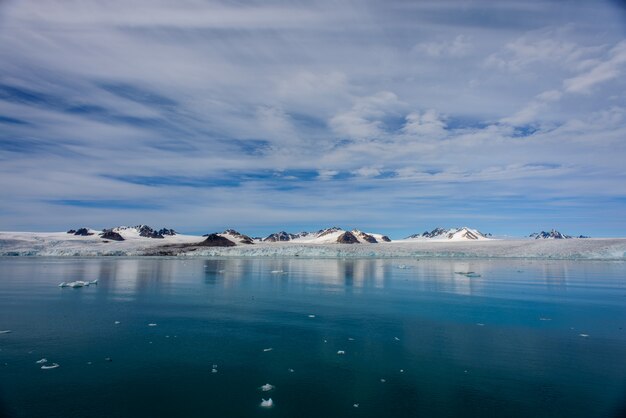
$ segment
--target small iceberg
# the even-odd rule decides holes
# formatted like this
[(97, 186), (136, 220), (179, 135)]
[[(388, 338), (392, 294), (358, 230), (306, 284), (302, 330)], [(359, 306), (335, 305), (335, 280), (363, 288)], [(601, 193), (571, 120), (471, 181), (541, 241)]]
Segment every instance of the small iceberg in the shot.
[(0, 334), (8, 334), (12, 332), (11, 330), (0, 330)]
[(472, 271), (467, 271), (469, 272), (455, 272), (455, 274), (462, 275), (468, 278), (476, 278), (481, 277), (481, 275), (477, 273)]
[(412, 267), (404, 264), (399, 264), (401, 265), (397, 265), (396, 268), (401, 269), (409, 269)]
[(262, 391), (267, 392), (272, 390), (276, 387), (268, 383), (265, 384), (260, 387), (260, 388)]
[(295, 370), (291, 368), (289, 368), (288, 371), (289, 373), (293, 373)]
[(273, 407), (274, 404), (272, 399), (270, 397), (268, 400), (262, 399), (260, 406), (265, 408), (269, 408)]
[(382, 378), (380, 380), (381, 383), (386, 383), (386, 379)]
[(273, 270), (272, 269), (271, 274), (284, 274), (284, 271), (282, 270)]
[(579, 336), (585, 338), (590, 337), (588, 336), (590, 335), (586, 334), (581, 333), (580, 335), (579, 333)]
[(394, 337), (395, 342), (396, 341), (400, 341), (401, 340), (397, 337)]
[(120, 324), (120, 321), (114, 321), (115, 326), (116, 325)]
[(36, 360), (36, 364), (42, 364), (47, 363), (48, 360), (45, 358), (43, 358), (41, 359), (37, 361)]
[(218, 371), (216, 368), (212, 368), (211, 372), (213, 373), (217, 373)]
[(343, 350), (338, 350), (337, 353), (337, 355), (345, 355), (345, 351)]
[(268, 352), (273, 350), (273, 348), (269, 347), (271, 348), (267, 348), (263, 349), (263, 352)]
[(149, 323), (148, 326), (150, 327), (154, 327), (158, 325), (155, 323)]
[(98, 283), (98, 279), (91, 281), (82, 281), (82, 280), (67, 282), (63, 282), (58, 285), (58, 287), (65, 288), (67, 287), (76, 288), (86, 287), (92, 285), (97, 285)]
[(315, 318), (316, 316), (312, 314), (308, 315), (309, 318)]
[(51, 365), (45, 365), (45, 364), (41, 366), (42, 371), (43, 370), (54, 369), (60, 367), (60, 365), (56, 363), (52, 363)]
[(357, 403), (353, 404), (354, 409), (355, 408), (358, 408), (359, 407), (359, 403)]

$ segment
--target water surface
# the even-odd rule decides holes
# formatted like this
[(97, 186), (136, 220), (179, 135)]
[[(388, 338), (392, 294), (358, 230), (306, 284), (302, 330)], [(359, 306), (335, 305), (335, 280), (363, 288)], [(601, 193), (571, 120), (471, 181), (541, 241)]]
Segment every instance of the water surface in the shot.
[[(626, 415), (626, 262), (508, 260), (286, 259), (58, 258), (1, 258), (0, 263), (0, 329), (13, 331), (0, 335), (0, 417), (170, 417), (419, 417), (618, 417)], [(98, 285), (77, 289), (56, 287), (63, 280), (98, 280)], [(61, 367), (42, 371), (36, 361), (45, 358)], [(261, 399), (271, 397), (276, 404), (270, 410), (259, 407)], [(267, 394), (258, 388), (268, 382), (276, 388)], [(455, 272), (475, 271), (480, 277), (468, 278)]]

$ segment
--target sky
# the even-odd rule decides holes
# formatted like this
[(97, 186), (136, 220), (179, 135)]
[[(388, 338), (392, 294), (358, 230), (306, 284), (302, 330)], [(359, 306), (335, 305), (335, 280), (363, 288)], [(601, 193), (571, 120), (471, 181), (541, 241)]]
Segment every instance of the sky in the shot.
[(335, 0), (279, 1), (122, 0), (100, 1), (0, 0), (0, 231), (58, 231), (84, 226), (97, 228), (141, 224), (203, 234), (231, 227), (254, 236), (282, 230), (293, 232), (336, 226), (385, 233), (396, 239), (436, 227), (468, 226), (493, 234), (519, 236), (553, 228), (575, 235), (626, 236), (626, 1), (503, 1)]

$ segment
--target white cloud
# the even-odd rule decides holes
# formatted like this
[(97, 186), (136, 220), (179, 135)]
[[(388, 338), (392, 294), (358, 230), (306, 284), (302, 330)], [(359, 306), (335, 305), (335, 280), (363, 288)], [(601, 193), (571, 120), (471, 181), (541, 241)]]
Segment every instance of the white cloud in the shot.
[(412, 135), (433, 138), (439, 138), (446, 135), (446, 125), (443, 119), (436, 110), (431, 109), (423, 112), (424, 113), (416, 112), (409, 113), (405, 118), (405, 123), (402, 129), (402, 131), (408, 135)]
[(461, 57), (469, 55), (472, 51), (473, 46), (468, 37), (463, 35), (457, 35), (453, 40), (422, 42), (415, 45), (412, 52), (425, 54), (431, 57)]

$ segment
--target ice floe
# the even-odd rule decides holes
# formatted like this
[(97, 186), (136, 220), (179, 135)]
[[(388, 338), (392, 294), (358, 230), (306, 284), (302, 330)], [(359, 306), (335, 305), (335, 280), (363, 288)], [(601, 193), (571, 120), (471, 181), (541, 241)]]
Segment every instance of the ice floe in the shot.
[(87, 281), (82, 281), (82, 280), (67, 282), (63, 282), (58, 285), (58, 287), (65, 288), (65, 287), (76, 288), (86, 287), (92, 285), (97, 285), (99, 280), (95, 279), (97, 280)]
[(275, 387), (276, 386), (269, 384), (271, 383), (267, 383), (263, 385), (259, 388), (263, 391), (266, 392), (273, 390)]
[(12, 332), (11, 330), (0, 330), (0, 334), (8, 334)]
[(157, 323), (149, 323), (148, 325), (149, 327), (153, 327), (157, 326)]
[(273, 350), (273, 348), (269, 347), (271, 348), (267, 348), (263, 349), (263, 352), (268, 352)]
[(343, 350), (338, 350), (337, 353), (339, 355), (345, 355), (345, 351)]
[(47, 363), (48, 360), (45, 358), (43, 358), (41, 359), (37, 361), (36, 360), (36, 364), (42, 364)]
[(60, 367), (60, 365), (56, 363), (52, 363), (51, 365), (47, 365), (45, 364), (41, 366), (42, 371), (43, 370), (54, 369)]
[(274, 403), (272, 399), (273, 398), (270, 398), (266, 400), (264, 399), (262, 399), (260, 406), (265, 408), (269, 408), (273, 407)]

